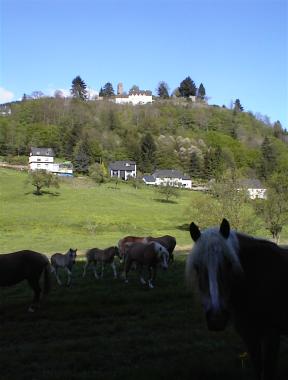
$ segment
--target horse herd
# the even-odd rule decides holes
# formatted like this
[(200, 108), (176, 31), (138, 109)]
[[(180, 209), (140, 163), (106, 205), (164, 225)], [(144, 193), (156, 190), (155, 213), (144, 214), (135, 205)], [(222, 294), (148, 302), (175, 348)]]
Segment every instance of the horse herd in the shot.
[[(256, 238), (231, 230), (228, 220), (224, 219), (219, 228), (209, 228), (201, 232), (197, 225), (192, 222), (190, 226), (190, 235), (195, 244), (186, 260), (186, 275), (187, 283), (192, 284), (193, 277), (197, 280), (208, 329), (215, 331), (224, 330), (230, 320), (245, 343), (255, 370), (257, 380), (275, 380), (280, 341), (280, 335), (288, 335), (288, 249), (277, 245), (267, 240)], [(91, 265), (95, 276), (98, 279), (96, 264), (100, 262), (103, 268), (105, 264), (111, 264), (115, 279), (117, 275), (114, 259), (116, 255), (124, 260), (123, 280), (128, 281), (128, 274), (134, 262), (138, 270), (141, 283), (146, 284), (142, 274), (143, 267), (147, 267), (149, 271), (148, 287), (153, 288), (158, 264), (167, 269), (170, 262), (174, 262), (173, 253), (177, 240), (169, 234), (158, 238), (128, 236), (120, 240), (117, 247), (110, 247), (103, 250), (96, 248), (89, 249), (86, 253), (86, 261), (83, 272), (83, 278)], [(9, 286), (26, 279), (34, 292), (34, 298), (29, 310), (33, 312), (39, 303), (41, 291), (39, 281), (42, 273), (44, 273), (44, 282), (43, 295), (49, 291), (49, 276), (52, 269), (59, 284), (58, 268), (66, 268), (68, 276), (68, 286), (71, 282), (72, 268), (76, 259), (76, 250), (70, 248), (65, 255), (57, 253), (51, 256), (51, 261), (43, 254), (27, 250), (0, 255), (0, 286)]]

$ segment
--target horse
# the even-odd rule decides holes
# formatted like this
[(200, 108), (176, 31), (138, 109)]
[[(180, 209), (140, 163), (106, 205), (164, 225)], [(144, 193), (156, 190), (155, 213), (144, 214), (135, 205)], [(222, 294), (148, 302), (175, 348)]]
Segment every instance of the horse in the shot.
[(130, 245), (135, 243), (138, 242), (145, 243), (147, 242), (147, 238), (145, 237), (127, 236), (121, 239), (120, 239), (118, 243), (119, 255), (120, 260), (125, 259), (126, 250)]
[(118, 247), (113, 246), (108, 248), (104, 249), (93, 248), (86, 251), (86, 263), (84, 267), (83, 274), (83, 278), (86, 274), (86, 271), (89, 265), (93, 263), (93, 270), (95, 278), (98, 279), (99, 277), (97, 273), (96, 266), (99, 261), (102, 265), (101, 277), (103, 277), (104, 269), (105, 264), (110, 264), (112, 268), (115, 280), (117, 278), (117, 274), (116, 267), (114, 261), (115, 256), (119, 256), (119, 251)]
[[(44, 254), (28, 250), (23, 250), (15, 252), (0, 255), (0, 286), (4, 287), (13, 285), (26, 280), (34, 292), (34, 296), (31, 304), (28, 309), (29, 312), (33, 312), (39, 307), (41, 295), (46, 295), (50, 289), (50, 266), (49, 259)], [(41, 274), (44, 274), (44, 280), (43, 293), (40, 284)]]
[(168, 235), (166, 235), (159, 237), (155, 237), (149, 236), (146, 238), (147, 242), (154, 241), (159, 243), (167, 249), (169, 253), (169, 263), (173, 263), (174, 261), (174, 257), (173, 252), (176, 245), (176, 238), (172, 236)]
[(51, 265), (52, 271), (55, 275), (58, 284), (62, 286), (62, 283), (58, 275), (58, 270), (59, 268), (63, 268), (66, 270), (67, 274), (67, 286), (71, 286), (72, 274), (72, 270), (74, 263), (75, 265), (77, 254), (77, 249), (73, 249), (71, 248), (64, 254), (60, 253), (56, 253), (51, 256)]
[(149, 277), (148, 284), (149, 288), (154, 288), (154, 284), (156, 277), (156, 268), (158, 263), (161, 263), (162, 268), (166, 270), (168, 268), (169, 254), (168, 250), (163, 246), (157, 242), (152, 241), (152, 242), (145, 243), (137, 242), (129, 246), (126, 250), (125, 260), (124, 267), (124, 279), (127, 284), (128, 280), (127, 277), (132, 264), (137, 263), (140, 278), (140, 282), (145, 286), (146, 282), (142, 276), (143, 265), (144, 266), (148, 267), (149, 273)]
[(288, 333), (288, 250), (280, 247), (274, 243), (267, 240), (256, 238), (231, 230), (228, 220), (224, 219), (219, 228), (210, 228), (201, 232), (193, 221), (190, 226), (190, 235), (195, 243), (186, 263), (186, 278), (190, 282), (194, 272), (196, 272), (208, 329), (216, 331), (224, 330), (229, 320), (233, 322), (235, 329), (246, 345), (258, 380), (270, 380), (275, 379), (280, 342), (280, 335)]

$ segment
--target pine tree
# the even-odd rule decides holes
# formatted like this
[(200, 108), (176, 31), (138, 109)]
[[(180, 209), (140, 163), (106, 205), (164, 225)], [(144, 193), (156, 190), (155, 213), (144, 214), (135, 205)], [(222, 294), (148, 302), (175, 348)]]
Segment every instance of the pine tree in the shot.
[(260, 166), (260, 175), (263, 179), (267, 180), (270, 175), (272, 174), (276, 167), (277, 158), (275, 149), (270, 139), (266, 136), (263, 141), (262, 145), (261, 146), (262, 160)]
[(234, 103), (234, 111), (237, 112), (242, 112), (244, 109), (242, 105), (241, 104), (239, 99), (236, 99)]
[(157, 91), (158, 96), (163, 99), (168, 99), (169, 97), (169, 89), (167, 83), (166, 83), (163, 81), (161, 81), (158, 86)]
[(200, 178), (201, 176), (201, 164), (200, 159), (196, 152), (192, 152), (191, 155), (190, 160), (189, 173), (192, 179), (193, 178)]
[(87, 87), (85, 83), (81, 78), (82, 77), (78, 76), (74, 78), (72, 82), (72, 87), (70, 91), (72, 95), (74, 98), (79, 99), (83, 101), (87, 100), (87, 96), (88, 98), (86, 87)]
[(191, 96), (196, 96), (197, 88), (193, 80), (189, 76), (181, 82), (179, 88), (180, 95), (183, 97), (188, 98)]
[(204, 100), (205, 98), (206, 93), (205, 88), (202, 83), (201, 83), (198, 90), (197, 95), (201, 100)]
[(106, 97), (110, 97), (114, 95), (115, 95), (113, 87), (111, 83), (109, 82), (108, 81), (100, 91), (101, 92), (101, 96), (100, 93), (99, 94), (100, 96)]
[(154, 168), (156, 147), (154, 140), (151, 134), (147, 133), (142, 139), (140, 145), (140, 166), (139, 164), (140, 170), (144, 173), (151, 173)]

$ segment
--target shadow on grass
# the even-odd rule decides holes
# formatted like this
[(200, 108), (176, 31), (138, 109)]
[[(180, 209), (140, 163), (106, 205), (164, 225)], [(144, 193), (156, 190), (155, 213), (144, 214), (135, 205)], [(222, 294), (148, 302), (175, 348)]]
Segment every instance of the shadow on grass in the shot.
[(154, 198), (155, 201), (160, 203), (173, 204), (177, 204), (178, 202), (171, 200), (167, 199), (169, 200), (166, 199), (156, 198)]

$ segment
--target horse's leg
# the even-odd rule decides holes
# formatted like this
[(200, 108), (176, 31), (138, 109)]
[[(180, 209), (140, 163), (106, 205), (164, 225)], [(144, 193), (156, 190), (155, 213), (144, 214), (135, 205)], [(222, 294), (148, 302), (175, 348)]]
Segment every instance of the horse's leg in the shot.
[(156, 275), (156, 267), (154, 266), (150, 266), (149, 269), (149, 278), (148, 282), (149, 288), (154, 288), (154, 286)]
[(128, 274), (132, 264), (132, 260), (128, 257), (126, 257), (125, 262), (124, 270), (123, 274), (124, 280), (127, 284), (128, 282)]
[(28, 283), (34, 292), (34, 296), (31, 304), (28, 309), (29, 312), (34, 312), (38, 306), (40, 301), (41, 288), (39, 283), (41, 275), (37, 276), (31, 277), (27, 279)]
[(66, 269), (67, 275), (67, 286), (70, 286), (71, 285), (72, 277), (72, 272), (68, 267), (64, 268)]
[(82, 277), (84, 278), (86, 274), (86, 271), (89, 265), (89, 263), (90, 262), (86, 261), (85, 265), (84, 265)]
[(138, 270), (140, 281), (142, 285), (146, 285), (146, 283), (145, 278), (144, 280), (142, 273), (143, 275), (143, 265), (139, 263), (138, 266)]
[(114, 262), (114, 260), (111, 264), (112, 270), (113, 270), (114, 278), (115, 279), (117, 279), (117, 273), (116, 266)]
[(263, 380), (262, 373), (263, 368), (262, 367), (261, 343), (261, 338), (257, 332), (253, 331), (253, 327), (252, 327), (248, 329), (243, 328), (243, 327), (236, 326), (235, 325), (236, 329), (246, 345), (250, 358), (255, 370), (256, 374), (257, 380)]
[(261, 380), (271, 380), (275, 379), (277, 364), (279, 352), (280, 344), (280, 337), (278, 331), (271, 331), (263, 338), (262, 345), (262, 363), (263, 363), (262, 367), (263, 371)]
[(53, 272), (55, 275), (57, 282), (61, 287), (62, 283), (58, 275), (58, 267), (51, 267), (53, 268)]
[(94, 261), (93, 266), (93, 272), (96, 279), (99, 279), (97, 272), (97, 262), (95, 263)]

